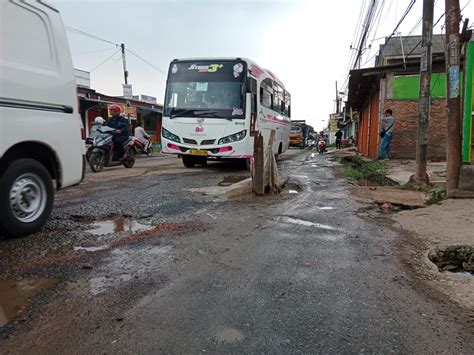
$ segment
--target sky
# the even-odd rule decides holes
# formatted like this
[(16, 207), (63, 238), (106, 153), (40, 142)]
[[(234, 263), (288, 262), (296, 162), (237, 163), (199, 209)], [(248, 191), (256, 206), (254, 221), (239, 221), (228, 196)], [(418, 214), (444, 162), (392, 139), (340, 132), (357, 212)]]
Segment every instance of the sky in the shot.
[[(344, 90), (351, 59), (357, 45), (355, 41), (360, 30), (360, 18), (365, 16), (370, 0), (333, 0), (329, 1), (305, 0), (254, 1), (246, 0), (137, 0), (123, 1), (101, 0), (48, 0), (60, 10), (65, 25), (94, 35), (115, 43), (124, 43), (128, 49), (145, 59), (148, 64), (128, 52), (126, 57), (129, 74), (129, 83), (133, 85), (133, 93), (157, 97), (158, 103), (163, 103), (167, 70), (170, 61), (176, 58), (205, 57), (242, 57), (252, 59), (278, 76), (292, 96), (292, 119), (304, 119), (318, 130), (327, 125), (329, 114), (334, 112), (337, 80), (339, 91)], [(120, 53), (114, 45), (89, 38), (67, 31), (75, 68), (91, 72), (91, 87), (101, 93), (117, 96), (122, 95), (123, 72)], [(390, 35), (412, 0), (378, 0), (380, 12), (371, 28), (361, 61), (362, 67), (373, 66), (374, 56), (385, 37)], [(417, 0), (397, 31), (403, 35), (421, 35), (422, 0)], [(459, 0), (463, 16), (474, 15), (474, 4), (469, 0)], [(434, 21), (444, 12), (444, 0), (435, 0)], [(435, 28), (433, 33), (443, 33), (444, 18)]]

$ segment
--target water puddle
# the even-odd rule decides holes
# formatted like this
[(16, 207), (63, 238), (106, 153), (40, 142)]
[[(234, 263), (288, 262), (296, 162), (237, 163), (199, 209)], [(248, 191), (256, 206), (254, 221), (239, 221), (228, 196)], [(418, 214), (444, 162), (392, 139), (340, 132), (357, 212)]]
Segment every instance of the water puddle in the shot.
[(289, 190), (289, 192), (287, 193), (292, 194), (298, 194), (298, 191), (296, 190)]
[(130, 232), (135, 232), (141, 230), (146, 230), (154, 227), (147, 225), (139, 223), (135, 219), (127, 217), (117, 217), (117, 218), (95, 222), (90, 226), (92, 227), (88, 232), (94, 235), (102, 235), (111, 233)]
[(336, 228), (328, 225), (317, 223), (312, 222), (300, 219), (297, 219), (285, 216), (281, 216), (277, 218), (277, 222), (278, 221), (285, 223), (303, 225), (301, 226), (315, 227), (320, 229), (333, 230), (339, 230)]
[(25, 313), (26, 309), (29, 304), (29, 298), (43, 291), (49, 287), (57, 283), (57, 279), (41, 278), (29, 279), (13, 280), (9, 279), (5, 280), (0, 280), (0, 327), (4, 326), (8, 321)]
[(316, 207), (320, 210), (332, 210), (335, 208), (327, 206), (322, 206), (324, 207)]
[(131, 249), (127, 247), (114, 249), (111, 251), (110, 255), (105, 258), (103, 264), (95, 269), (95, 273), (93, 277), (77, 282), (71, 282), (68, 286), (69, 290), (84, 292), (94, 296), (101, 294), (118, 286), (152, 272), (156, 272), (157, 268), (170, 260), (172, 246), (148, 246), (144, 247)]

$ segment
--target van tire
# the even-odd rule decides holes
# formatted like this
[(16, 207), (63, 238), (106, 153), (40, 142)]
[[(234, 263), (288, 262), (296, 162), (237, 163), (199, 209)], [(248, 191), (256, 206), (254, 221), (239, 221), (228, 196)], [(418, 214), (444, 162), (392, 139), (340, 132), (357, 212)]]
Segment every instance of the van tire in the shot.
[[(33, 233), (39, 230), (46, 222), (51, 212), (54, 202), (54, 190), (52, 178), (47, 169), (40, 163), (33, 159), (20, 159), (11, 163), (0, 178), (0, 209), (2, 212), (2, 217), (0, 220), (0, 234), (12, 237), (18, 237)], [(22, 205), (12, 205), (14, 201), (29, 192), (31, 200), (25, 203), (33, 202), (33, 211), (24, 211), (25, 200), (21, 199)], [(39, 200), (36, 207), (35, 206), (35, 200)], [(28, 213), (33, 214), (28, 217)]]

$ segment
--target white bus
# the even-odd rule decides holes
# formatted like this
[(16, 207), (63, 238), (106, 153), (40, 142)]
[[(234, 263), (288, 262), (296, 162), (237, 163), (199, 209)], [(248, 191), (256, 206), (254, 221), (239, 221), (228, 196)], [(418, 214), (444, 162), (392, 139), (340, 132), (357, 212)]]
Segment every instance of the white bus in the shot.
[(270, 131), (275, 130), (276, 134), (273, 146), (274, 154), (280, 154), (286, 151), (289, 145), (289, 134), (291, 126), (290, 115), (290, 96), (283, 84), (273, 73), (260, 67), (251, 60), (240, 58), (212, 58), (208, 59), (191, 59), (173, 60), (170, 64), (166, 88), (165, 103), (162, 125), (162, 153), (182, 156), (184, 166), (191, 167), (197, 164), (205, 165), (208, 159), (220, 159), (235, 158), (248, 162), (253, 155), (254, 136), (260, 131), (264, 138), (264, 144), (268, 142)]

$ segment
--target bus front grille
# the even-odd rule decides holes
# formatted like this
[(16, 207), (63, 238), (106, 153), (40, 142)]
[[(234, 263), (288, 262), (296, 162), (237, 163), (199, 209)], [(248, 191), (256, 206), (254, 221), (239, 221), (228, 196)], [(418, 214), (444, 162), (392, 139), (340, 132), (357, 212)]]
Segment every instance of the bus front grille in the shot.
[(210, 139), (212, 140), (205, 140), (201, 141), (201, 145), (211, 145), (215, 143), (215, 139)]
[(187, 144), (192, 144), (197, 145), (197, 141), (193, 139), (183, 138), (183, 142)]

